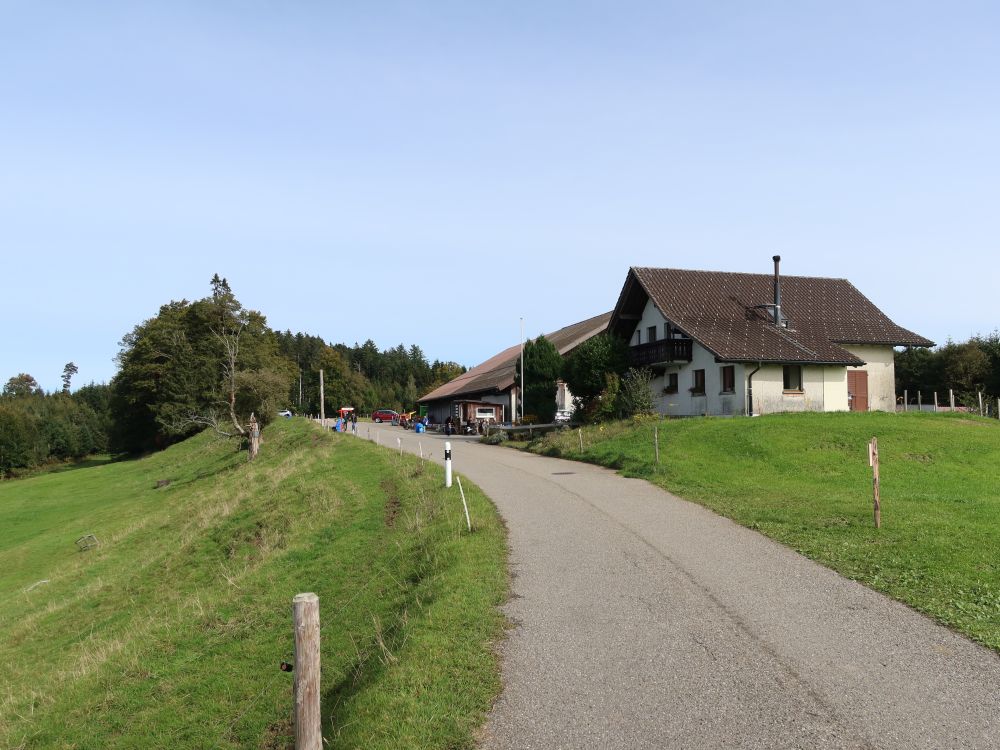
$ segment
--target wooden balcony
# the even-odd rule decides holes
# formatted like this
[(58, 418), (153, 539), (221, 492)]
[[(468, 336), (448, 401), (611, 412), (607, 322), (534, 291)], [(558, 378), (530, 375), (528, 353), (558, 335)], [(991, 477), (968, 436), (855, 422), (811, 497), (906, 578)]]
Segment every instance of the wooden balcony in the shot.
[(634, 367), (646, 367), (669, 362), (690, 362), (692, 358), (692, 339), (664, 339), (656, 342), (629, 347), (629, 364)]

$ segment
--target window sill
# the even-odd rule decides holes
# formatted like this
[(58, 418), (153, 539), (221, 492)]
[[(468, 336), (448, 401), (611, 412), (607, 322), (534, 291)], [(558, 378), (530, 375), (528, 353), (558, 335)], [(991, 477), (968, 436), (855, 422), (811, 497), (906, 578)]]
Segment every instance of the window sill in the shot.
[(706, 395), (707, 394), (703, 391), (690, 391), (691, 396), (695, 396), (702, 397)]
[(804, 395), (804, 390), (782, 390), (783, 395), (800, 396)]
[(735, 390), (723, 390), (719, 392), (719, 395), (733, 395), (735, 394)]

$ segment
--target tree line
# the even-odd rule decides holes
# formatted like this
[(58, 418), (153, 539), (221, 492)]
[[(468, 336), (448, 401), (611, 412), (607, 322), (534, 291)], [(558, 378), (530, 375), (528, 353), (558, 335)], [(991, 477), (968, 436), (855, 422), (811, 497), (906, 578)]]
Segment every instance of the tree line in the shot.
[(71, 460), (107, 450), (109, 421), (107, 408), (108, 386), (91, 383), (70, 394), (70, 379), (78, 370), (73, 362), (66, 364), (63, 377), (64, 387), (62, 391), (46, 394), (31, 374), (20, 373), (10, 378), (0, 392), (0, 478), (51, 461)]
[(326, 401), (325, 410), (330, 413), (343, 406), (351, 406), (363, 413), (369, 413), (380, 408), (408, 411), (415, 409), (418, 398), (465, 372), (466, 368), (453, 362), (436, 361), (429, 363), (419, 345), (401, 345), (381, 351), (371, 339), (359, 345), (329, 344), (317, 336), (287, 331), (276, 334), (279, 350), (289, 361), (294, 362), (298, 375), (289, 392), (288, 403), (293, 410), (305, 414), (320, 413), (319, 394), (319, 371), (323, 370)]
[(933, 393), (937, 392), (940, 398), (947, 397), (949, 389), (953, 390), (958, 404), (971, 408), (978, 408), (978, 394), (982, 393), (988, 403), (995, 404), (1000, 395), (1000, 331), (994, 330), (991, 334), (974, 336), (960, 343), (949, 340), (945, 345), (934, 349), (913, 348), (896, 353), (895, 360), (896, 392), (901, 396), (906, 390), (912, 403), (916, 403), (918, 390), (923, 396), (923, 401), (930, 403)]
[(245, 440), (251, 414), (262, 427), (287, 408), (299, 413), (319, 413), (319, 369), (324, 370), (327, 413), (349, 404), (364, 413), (378, 408), (415, 409), (418, 397), (466, 370), (454, 362), (428, 362), (418, 345), (381, 350), (370, 340), (360, 345), (331, 344), (312, 334), (272, 331), (261, 312), (243, 307), (225, 279), (214, 275), (209, 296), (195, 301), (179, 300), (162, 305), (155, 316), (138, 324), (122, 338), (116, 360), (119, 369), (109, 384), (91, 384), (70, 393), (70, 380), (79, 370), (70, 362), (63, 371), (64, 390), (46, 394), (31, 375), (22, 373), (11, 378), (0, 394), (0, 478), (53, 461), (79, 458), (94, 453), (139, 454), (159, 449), (209, 427), (222, 436)]

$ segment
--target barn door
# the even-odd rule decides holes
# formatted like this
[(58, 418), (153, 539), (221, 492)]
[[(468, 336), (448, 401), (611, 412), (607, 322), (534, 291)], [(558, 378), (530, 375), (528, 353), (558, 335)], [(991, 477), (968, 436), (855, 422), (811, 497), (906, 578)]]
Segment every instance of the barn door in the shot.
[(868, 411), (869, 407), (868, 398), (868, 372), (863, 370), (848, 371), (847, 380), (849, 403), (849, 407), (851, 411)]

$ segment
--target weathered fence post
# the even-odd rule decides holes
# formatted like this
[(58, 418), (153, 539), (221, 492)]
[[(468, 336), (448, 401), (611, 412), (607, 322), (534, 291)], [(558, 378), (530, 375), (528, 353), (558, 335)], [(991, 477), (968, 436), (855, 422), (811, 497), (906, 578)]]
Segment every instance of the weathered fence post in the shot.
[(325, 414), (325, 401), (324, 378), (324, 370), (320, 368), (319, 375), (320, 397), (320, 417), (321, 425), (324, 430), (326, 429)]
[(295, 750), (322, 750), (322, 738), (320, 708), (320, 630), (318, 596), (314, 593), (299, 593), (293, 599), (293, 616), (295, 651), (294, 666), (294, 706)]
[(252, 461), (258, 455), (260, 442), (260, 427), (254, 414), (252, 411), (248, 427), (248, 460)]
[(870, 465), (873, 471), (873, 499), (875, 527), (879, 529), (881, 524), (880, 511), (880, 486), (879, 463), (879, 458), (877, 438), (873, 437), (870, 442), (869, 447), (869, 451)]
[(936, 390), (934, 393), (934, 409), (935, 413), (937, 413), (939, 408), (938, 405), (938, 396)]
[(978, 391), (979, 411), (981, 417), (984, 416), (983, 397), (981, 391)]
[(949, 396), (950, 410), (953, 411), (955, 410), (955, 402), (953, 389), (949, 389)]
[(904, 412), (908, 411), (908, 391), (904, 389)]
[(578, 428), (579, 444), (581, 454), (584, 450), (584, 447), (582, 433), (582, 428)]
[(654, 425), (654, 442), (655, 456), (656, 464), (659, 465), (660, 461), (659, 451), (658, 436), (658, 426)]
[(917, 398), (918, 410), (918, 411), (922, 411), (922, 395), (921, 391), (918, 390)]

